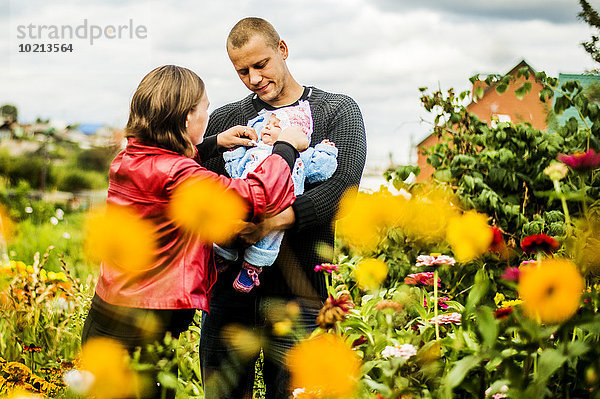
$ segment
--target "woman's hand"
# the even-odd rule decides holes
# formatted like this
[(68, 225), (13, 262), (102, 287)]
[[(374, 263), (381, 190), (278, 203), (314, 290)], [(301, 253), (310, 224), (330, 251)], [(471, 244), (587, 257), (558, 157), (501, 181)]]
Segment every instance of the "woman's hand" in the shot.
[(217, 135), (217, 142), (218, 146), (226, 148), (231, 148), (239, 146), (256, 146), (256, 142), (258, 138), (254, 128), (245, 126), (237, 125)]
[(294, 126), (287, 128), (283, 130), (279, 136), (278, 141), (283, 141), (287, 142), (293, 146), (299, 151), (302, 151), (309, 147), (309, 141), (307, 135), (303, 132), (301, 128)]
[(250, 222), (245, 225), (240, 232), (239, 235), (240, 240), (247, 245), (252, 245), (259, 241), (272, 231), (277, 230), (285, 230), (293, 226), (295, 222), (295, 214), (292, 207), (290, 206), (278, 214), (271, 217), (267, 218), (260, 223), (256, 224)]

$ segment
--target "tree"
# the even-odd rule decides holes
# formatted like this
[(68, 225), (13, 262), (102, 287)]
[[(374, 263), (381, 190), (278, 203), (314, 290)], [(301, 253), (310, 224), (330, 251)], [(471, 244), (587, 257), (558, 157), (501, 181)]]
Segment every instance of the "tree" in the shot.
[[(600, 14), (589, 4), (587, 0), (579, 0), (582, 10), (578, 15), (578, 18), (584, 21), (591, 27), (595, 29), (600, 33)], [(584, 48), (596, 62), (600, 63), (600, 58), (599, 35), (594, 34), (589, 41), (582, 42), (581, 44)], [(600, 69), (596, 69), (590, 72), (600, 73)]]
[(16, 106), (8, 104), (6, 104), (0, 107), (0, 116), (4, 118), (8, 123), (16, 122), (17, 121), (18, 113)]

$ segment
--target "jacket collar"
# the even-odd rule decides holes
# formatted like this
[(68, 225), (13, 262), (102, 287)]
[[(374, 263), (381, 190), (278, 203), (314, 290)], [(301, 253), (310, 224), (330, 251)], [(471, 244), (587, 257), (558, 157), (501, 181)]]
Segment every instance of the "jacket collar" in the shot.
[(125, 153), (133, 155), (160, 155), (164, 154), (184, 156), (182, 154), (153, 145), (147, 144), (134, 137), (128, 137), (127, 145), (125, 149)]

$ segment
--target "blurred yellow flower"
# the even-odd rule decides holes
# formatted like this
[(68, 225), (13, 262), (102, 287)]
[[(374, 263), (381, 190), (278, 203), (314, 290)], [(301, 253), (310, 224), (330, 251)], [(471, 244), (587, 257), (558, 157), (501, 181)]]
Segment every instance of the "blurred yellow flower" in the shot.
[(235, 191), (226, 189), (218, 180), (209, 179), (191, 178), (179, 185), (175, 190), (169, 205), (169, 214), (175, 224), (196, 235), (205, 242), (225, 243), (238, 233), (242, 226), (242, 222), (247, 214), (247, 204)]
[(354, 275), (359, 286), (364, 289), (372, 289), (376, 288), (384, 281), (387, 276), (388, 270), (387, 264), (383, 261), (378, 259), (369, 258), (362, 260), (358, 263), (354, 272)]
[(584, 281), (574, 263), (569, 259), (542, 259), (540, 267), (528, 267), (522, 271), (519, 279), (518, 292), (523, 301), (522, 308), (527, 317), (546, 323), (559, 323), (568, 319), (576, 312), (580, 304), (580, 300), (584, 287)]
[(289, 319), (284, 320), (273, 323), (273, 334), (276, 336), (284, 336), (289, 334), (292, 330), (293, 326), (293, 322)]
[(0, 240), (8, 241), (11, 238), (14, 231), (14, 222), (13, 222), (4, 206), (0, 204)]
[(468, 262), (485, 253), (489, 248), (493, 238), (493, 232), (487, 221), (487, 217), (474, 211), (469, 211), (459, 216), (454, 218), (449, 221), (446, 235), (446, 239), (452, 248), (456, 259), (460, 262)]
[(314, 338), (303, 341), (294, 346), (289, 352), (286, 359), (286, 363), (291, 375), (292, 388), (303, 388), (308, 392), (319, 392), (325, 398), (349, 398), (354, 394), (360, 374), (361, 363), (358, 357), (340, 337), (332, 334), (323, 334)]
[(154, 224), (142, 218), (132, 210), (121, 206), (111, 205), (103, 209), (91, 213), (87, 220), (85, 244), (86, 251), (94, 261), (102, 261), (114, 267), (132, 271), (137, 271), (150, 268), (155, 260), (154, 254), (157, 250), (156, 236), (154, 232)]
[(400, 226), (412, 238), (429, 242), (441, 240), (445, 238), (447, 226), (450, 220), (458, 215), (459, 209), (453, 204), (457, 201), (447, 192), (436, 189), (419, 195), (415, 195), (407, 202), (405, 211), (408, 215), (403, 220)]
[(260, 351), (262, 344), (262, 342), (259, 336), (249, 329), (237, 324), (230, 324), (223, 328), (222, 332), (224, 340), (228, 342), (229, 346), (241, 357), (247, 359), (255, 357)]
[(394, 214), (394, 209), (400, 209), (397, 203), (399, 200), (386, 193), (379, 193), (370, 194), (361, 192), (356, 195), (354, 190), (350, 190), (342, 197), (338, 214), (341, 219), (337, 221), (336, 231), (340, 237), (350, 245), (360, 250), (370, 250), (375, 248), (379, 242), (385, 235), (385, 230), (393, 224)]
[(136, 392), (139, 382), (136, 374), (129, 369), (128, 364), (128, 355), (126, 350), (116, 341), (106, 338), (91, 338), (83, 345), (80, 356), (80, 368), (90, 373), (94, 376), (93, 383), (88, 394), (99, 399), (120, 398), (131, 396)]

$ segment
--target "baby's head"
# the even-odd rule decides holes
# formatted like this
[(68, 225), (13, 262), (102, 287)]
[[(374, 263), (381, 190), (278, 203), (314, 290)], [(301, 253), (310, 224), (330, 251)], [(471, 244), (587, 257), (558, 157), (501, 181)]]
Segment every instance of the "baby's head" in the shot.
[(303, 101), (297, 106), (289, 107), (278, 109), (269, 113), (266, 125), (261, 129), (261, 141), (266, 144), (273, 145), (277, 140), (282, 130), (293, 126), (301, 128), (304, 133), (310, 138), (312, 131), (312, 118), (309, 105), (307, 101)]

